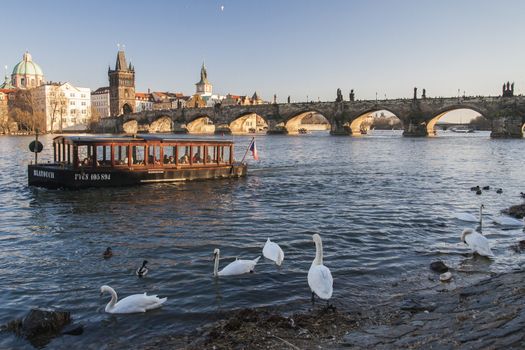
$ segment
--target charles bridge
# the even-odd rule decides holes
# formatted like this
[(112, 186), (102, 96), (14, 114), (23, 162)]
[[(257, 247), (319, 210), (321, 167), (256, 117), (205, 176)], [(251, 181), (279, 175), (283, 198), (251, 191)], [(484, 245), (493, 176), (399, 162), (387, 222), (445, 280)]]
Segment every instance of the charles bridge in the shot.
[(197, 123), (214, 123), (216, 133), (227, 133), (234, 132), (234, 122), (254, 114), (264, 119), (268, 126), (268, 133), (297, 133), (301, 126), (300, 122), (306, 116), (312, 113), (318, 113), (324, 116), (330, 124), (331, 135), (359, 135), (361, 123), (373, 112), (386, 110), (398, 117), (403, 124), (405, 136), (423, 137), (433, 135), (436, 122), (448, 112), (459, 109), (469, 109), (477, 112), (491, 122), (492, 127), (491, 138), (522, 138), (525, 124), (525, 96), (505, 96), (505, 86), (503, 96), (491, 97), (464, 97), (440, 98), (417, 98), (417, 90), (414, 89), (414, 99), (398, 99), (343, 101), (339, 90), (336, 102), (319, 102), (249, 105), (236, 105), (201, 108), (187, 108), (147, 111), (102, 119), (95, 131), (104, 132), (123, 132), (127, 133), (148, 132), (152, 133), (182, 131), (193, 133), (191, 126)]

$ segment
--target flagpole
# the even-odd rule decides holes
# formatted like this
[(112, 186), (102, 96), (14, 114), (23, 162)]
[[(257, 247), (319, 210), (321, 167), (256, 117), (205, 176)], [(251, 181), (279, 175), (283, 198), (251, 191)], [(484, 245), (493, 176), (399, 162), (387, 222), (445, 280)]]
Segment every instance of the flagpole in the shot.
[(255, 137), (252, 137), (252, 139), (246, 150), (244, 155), (241, 161), (241, 163), (243, 163), (248, 152), (251, 146), (254, 141)]

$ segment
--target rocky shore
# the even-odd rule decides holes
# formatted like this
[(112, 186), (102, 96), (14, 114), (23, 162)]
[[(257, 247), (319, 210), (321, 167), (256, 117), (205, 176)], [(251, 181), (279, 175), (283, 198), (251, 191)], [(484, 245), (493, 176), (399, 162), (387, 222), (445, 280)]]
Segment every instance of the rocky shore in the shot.
[(137, 347), (143, 349), (338, 349), (342, 348), (363, 349), (397, 349), (402, 348), (427, 349), (525, 349), (525, 271), (520, 271), (493, 276), (473, 285), (452, 290), (444, 289), (440, 291), (430, 290), (398, 295), (369, 309), (360, 309), (357, 304), (354, 310), (332, 310), (318, 304), (312, 311), (284, 316), (272, 309), (247, 309), (234, 312), (219, 321), (197, 330), (191, 334), (183, 336), (167, 336)]

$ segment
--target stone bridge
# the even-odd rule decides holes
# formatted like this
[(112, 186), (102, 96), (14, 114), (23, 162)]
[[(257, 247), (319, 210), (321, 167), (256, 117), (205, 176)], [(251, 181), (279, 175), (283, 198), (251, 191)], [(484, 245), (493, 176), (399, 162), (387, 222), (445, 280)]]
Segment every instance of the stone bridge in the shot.
[[(268, 133), (297, 133), (302, 119), (311, 113), (316, 112), (324, 116), (330, 122), (332, 135), (345, 135), (360, 134), (360, 126), (370, 113), (383, 110), (391, 112), (400, 119), (404, 127), (403, 136), (425, 136), (434, 135), (434, 124), (448, 112), (458, 109), (470, 109), (479, 113), (490, 121), (492, 125), (491, 137), (522, 138), (525, 121), (525, 96), (514, 96), (512, 97), (469, 97), (398, 99), (303, 103), (219, 106), (206, 108), (178, 109), (147, 111), (103, 119), (100, 123), (98, 131), (135, 133), (140, 132), (205, 132), (202, 125), (213, 123), (215, 132), (220, 133), (236, 132), (232, 128), (239, 121), (255, 115), (263, 119), (266, 123)], [(200, 124), (201, 128), (195, 126)]]

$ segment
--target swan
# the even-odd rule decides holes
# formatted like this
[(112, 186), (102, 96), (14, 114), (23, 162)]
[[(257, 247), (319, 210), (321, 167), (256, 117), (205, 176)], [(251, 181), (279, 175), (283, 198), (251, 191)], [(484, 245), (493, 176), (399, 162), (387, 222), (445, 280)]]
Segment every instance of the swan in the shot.
[(282, 263), (284, 259), (284, 253), (283, 251), (277, 243), (271, 242), (269, 238), (268, 238), (263, 248), (263, 256), (268, 259), (273, 261), (277, 264), (275, 265), (281, 266)]
[(481, 227), (482, 221), (482, 210), (484, 209), (484, 205), (482, 204), (480, 205), (479, 214), (479, 220), (475, 215), (468, 213), (461, 212), (455, 214), (456, 219), (464, 221), (473, 222), (479, 222)]
[(238, 275), (248, 273), (250, 273), (254, 271), (256, 265), (260, 258), (260, 256), (253, 260), (243, 260), (237, 259), (229, 264), (220, 271), (218, 271), (219, 261), (220, 255), (220, 251), (217, 247), (214, 251), (214, 277), (221, 276)]
[(144, 312), (161, 307), (163, 303), (167, 300), (167, 297), (159, 298), (155, 295), (149, 296), (145, 294), (137, 294), (131, 295), (117, 302), (118, 297), (114, 289), (104, 284), (100, 289), (100, 295), (102, 296), (104, 292), (109, 292), (111, 295), (111, 299), (104, 309), (108, 313), (116, 314), (137, 313)]
[(489, 243), (487, 238), (479, 233), (469, 228), (463, 230), (461, 237), (461, 241), (465, 243), (473, 252), (486, 257), (492, 257), (494, 256), (490, 248)]
[(107, 247), (107, 248), (103, 254), (103, 258), (106, 259), (111, 258), (113, 255), (111, 247)]
[(146, 275), (149, 271), (149, 270), (146, 266), (146, 264), (149, 262), (146, 260), (144, 260), (142, 265), (141, 267), (137, 269), (136, 274), (138, 277), (142, 277), (146, 276)]
[(327, 300), (331, 298), (333, 291), (333, 279), (329, 268), (323, 265), (323, 250), (321, 238), (319, 234), (313, 234), (312, 238), (316, 247), (316, 256), (312, 263), (308, 273), (308, 283), (312, 292), (312, 304), (314, 301), (314, 294), (318, 296), (320, 299)]
[(499, 217), (492, 218), (494, 222), (500, 225), (505, 226), (519, 227), (525, 225), (525, 216), (523, 220), (521, 220), (506, 216), (499, 216)]

